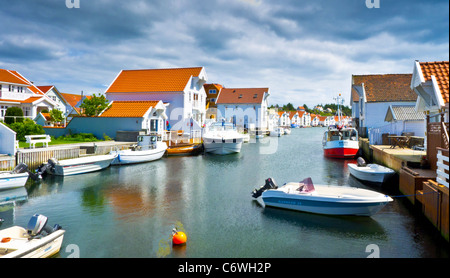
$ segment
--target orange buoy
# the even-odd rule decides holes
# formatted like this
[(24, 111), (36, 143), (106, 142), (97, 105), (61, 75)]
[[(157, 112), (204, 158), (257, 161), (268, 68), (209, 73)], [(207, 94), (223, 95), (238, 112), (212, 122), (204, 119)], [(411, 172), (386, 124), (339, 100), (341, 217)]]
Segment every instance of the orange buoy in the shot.
[(187, 240), (187, 237), (185, 233), (180, 231), (177, 231), (173, 233), (172, 242), (176, 245), (185, 244)]
[(1, 243), (6, 243), (12, 240), (11, 239), (10, 237), (4, 237), (6, 238), (2, 238)]

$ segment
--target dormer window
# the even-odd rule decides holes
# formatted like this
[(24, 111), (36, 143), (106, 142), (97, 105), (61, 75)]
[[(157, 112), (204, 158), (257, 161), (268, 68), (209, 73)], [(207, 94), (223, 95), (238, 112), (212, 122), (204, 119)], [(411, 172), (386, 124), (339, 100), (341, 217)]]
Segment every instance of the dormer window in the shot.
[(241, 93), (238, 98), (242, 98), (243, 96)]
[(258, 94), (254, 94), (253, 98), (257, 98), (258, 96)]
[(217, 90), (215, 89), (210, 89), (209, 92), (209, 94), (217, 94)]

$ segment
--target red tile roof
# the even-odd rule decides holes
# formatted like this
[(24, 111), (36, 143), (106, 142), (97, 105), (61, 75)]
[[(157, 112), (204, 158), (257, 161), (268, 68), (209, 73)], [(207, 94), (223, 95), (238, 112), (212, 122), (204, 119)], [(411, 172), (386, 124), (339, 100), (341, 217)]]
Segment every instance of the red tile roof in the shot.
[(29, 85), (29, 83), (24, 80), (13, 73), (13, 71), (8, 70), (4, 69), (0, 69), (0, 82), (10, 83), (24, 85)]
[(152, 107), (155, 107), (159, 101), (113, 101), (111, 104), (99, 117), (122, 117), (139, 118), (143, 117), (148, 110)]
[(417, 95), (410, 87), (412, 76), (412, 74), (381, 74), (377, 75), (352, 75), (353, 85), (360, 85), (364, 82), (364, 87), (366, 94), (366, 98), (367, 102), (383, 102), (400, 101), (411, 102), (417, 100)]
[(264, 93), (268, 93), (269, 89), (267, 88), (222, 88), (217, 100), (216, 104), (261, 104), (263, 100)]
[(436, 78), (437, 84), (441, 93), (444, 103), (449, 103), (449, 61), (444, 61), (440, 62), (419, 62), (421, 69), (425, 81), (431, 81), (431, 77), (432, 75)]
[(55, 86), (52, 85), (48, 86), (38, 86), (36, 87), (44, 93), (44, 94), (46, 93), (54, 87)]
[(178, 92), (184, 90), (189, 80), (192, 76), (196, 77), (199, 76), (203, 68), (201, 67), (195, 67), (191, 68), (183, 68), (161, 69), (128, 70), (122, 70), (107, 90), (106, 93), (122, 92)]

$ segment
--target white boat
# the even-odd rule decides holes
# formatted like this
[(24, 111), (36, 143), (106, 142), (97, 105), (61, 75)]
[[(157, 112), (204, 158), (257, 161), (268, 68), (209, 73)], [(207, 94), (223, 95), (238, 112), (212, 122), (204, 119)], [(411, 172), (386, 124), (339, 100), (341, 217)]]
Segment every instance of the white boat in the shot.
[(282, 128), (278, 127), (270, 131), (270, 137), (281, 137), (281, 135), (284, 135), (284, 132)]
[(45, 258), (50, 257), (59, 252), (62, 244), (65, 231), (58, 224), (51, 228), (45, 224), (47, 224), (47, 217), (37, 214), (35, 214), (30, 220), (26, 229), (19, 226), (14, 226), (6, 229), (0, 230), (0, 258)]
[(90, 156), (71, 159), (63, 160), (59, 161), (54, 158), (48, 160), (48, 163), (46, 169), (47, 173), (54, 175), (66, 176), (80, 174), (97, 171), (101, 170), (110, 166), (112, 161), (116, 158), (116, 155), (107, 154), (109, 155), (104, 155)]
[(284, 127), (284, 135), (290, 135), (291, 133), (291, 128), (287, 127)]
[(353, 187), (322, 185), (313, 185), (311, 178), (307, 178), (301, 182), (289, 182), (280, 187), (276, 185), (273, 179), (269, 178), (264, 185), (259, 190), (255, 189), (251, 195), (255, 198), (262, 196), (265, 205), (274, 207), (312, 213), (332, 215), (347, 215), (370, 216), (375, 214), (393, 199), (388, 196), (374, 191)]
[(158, 141), (156, 135), (141, 135), (137, 137), (138, 143), (135, 149), (121, 150), (111, 151), (109, 155), (114, 155), (117, 157), (112, 161), (111, 165), (118, 165), (139, 163), (148, 162), (160, 159), (165, 153), (167, 149), (167, 144), (161, 141)]
[(28, 171), (27, 173), (28, 168), (26, 164), (21, 163), (12, 171), (4, 171), (0, 172), (0, 190), (4, 190), (21, 187), (25, 186), (29, 176)]
[(233, 125), (234, 124), (222, 122), (216, 122), (211, 124), (208, 129), (203, 136), (203, 143), (205, 151), (210, 153), (223, 155), (224, 154), (239, 153), (241, 149), (244, 139), (244, 135), (237, 132)]
[(358, 158), (358, 163), (356, 164), (352, 163), (348, 163), (348, 168), (351, 175), (358, 179), (375, 183), (383, 183), (393, 175), (395, 174), (395, 171), (387, 167), (381, 165), (375, 164), (366, 164), (362, 158)]

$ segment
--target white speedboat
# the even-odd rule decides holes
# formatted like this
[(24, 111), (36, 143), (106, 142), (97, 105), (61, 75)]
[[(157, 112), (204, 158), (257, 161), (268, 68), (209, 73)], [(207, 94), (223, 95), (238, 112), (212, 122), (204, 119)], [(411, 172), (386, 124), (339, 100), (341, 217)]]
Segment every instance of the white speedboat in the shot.
[(54, 175), (66, 176), (80, 174), (97, 171), (101, 170), (110, 166), (112, 161), (118, 156), (109, 154), (105, 155), (90, 156), (71, 159), (63, 160), (58, 161), (54, 158), (48, 160), (48, 163), (46, 169), (47, 173)]
[(381, 165), (375, 164), (366, 164), (362, 158), (358, 158), (357, 164), (352, 163), (348, 163), (348, 168), (351, 175), (360, 180), (376, 183), (382, 183), (389, 179), (389, 178), (395, 174), (395, 171), (387, 167)]
[(29, 175), (27, 171), (28, 171), (28, 168), (26, 164), (21, 163), (12, 171), (4, 171), (0, 172), (0, 190), (12, 189), (13, 188), (23, 187), (26, 183), (28, 179)]
[(313, 185), (311, 178), (307, 178), (301, 182), (293, 182), (287, 183), (280, 187), (276, 185), (273, 179), (269, 178), (264, 185), (259, 190), (255, 189), (251, 195), (255, 198), (262, 196), (265, 205), (280, 208), (320, 214), (335, 215), (347, 215), (370, 216), (375, 214), (393, 199), (388, 196), (374, 191), (353, 187), (322, 185)]
[(19, 226), (14, 226), (6, 229), (0, 230), (0, 258), (45, 258), (50, 257), (59, 252), (62, 244), (65, 231), (57, 224), (52, 228), (47, 225), (47, 217), (37, 214), (35, 214), (30, 220), (26, 229)]
[(110, 152), (111, 155), (116, 155), (116, 158), (112, 161), (111, 165), (118, 165), (139, 163), (148, 162), (160, 159), (165, 153), (167, 149), (167, 144), (161, 141), (158, 141), (156, 135), (139, 135), (138, 138), (138, 144), (134, 150), (120, 150)]
[(203, 136), (203, 143), (205, 152), (222, 155), (224, 154), (239, 153), (241, 149), (244, 139), (244, 135), (237, 132), (232, 123), (217, 122), (212, 124)]

